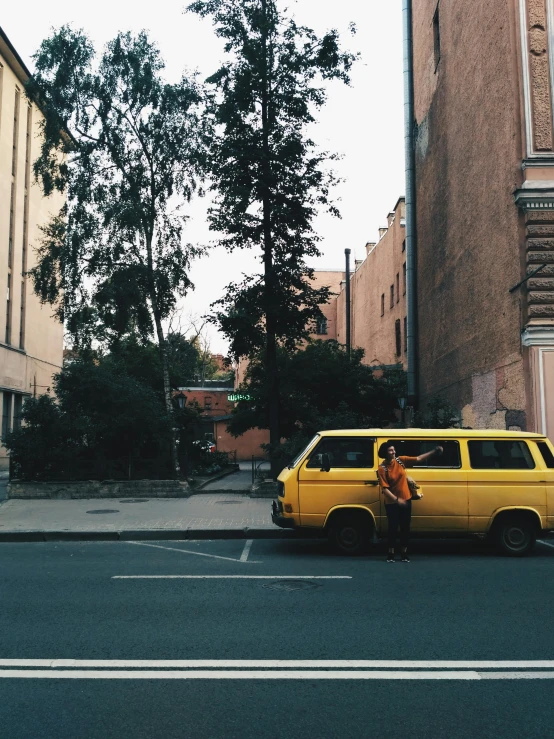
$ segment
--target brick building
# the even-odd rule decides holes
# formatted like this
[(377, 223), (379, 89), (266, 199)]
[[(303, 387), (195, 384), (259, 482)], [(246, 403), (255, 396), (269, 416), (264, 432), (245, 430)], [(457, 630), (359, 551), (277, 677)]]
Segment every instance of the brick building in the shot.
[[(413, 39), (417, 261), (418, 347), (419, 392), (422, 402), (439, 393), (462, 411), (464, 425), (479, 428), (518, 428), (546, 432), (554, 439), (554, 9), (551, 0), (413, 0)], [(510, 290), (543, 264), (542, 269), (516, 289)]]
[[(366, 244), (366, 258), (362, 261), (356, 261), (351, 279), (351, 346), (363, 348), (365, 352), (364, 363), (371, 365), (388, 365), (401, 364), (405, 369), (406, 361), (406, 271), (405, 238), (405, 198), (400, 198), (387, 218), (387, 227), (379, 229), (379, 242)], [(346, 292), (343, 288), (334, 301), (337, 329), (335, 338), (342, 344), (346, 343)]]

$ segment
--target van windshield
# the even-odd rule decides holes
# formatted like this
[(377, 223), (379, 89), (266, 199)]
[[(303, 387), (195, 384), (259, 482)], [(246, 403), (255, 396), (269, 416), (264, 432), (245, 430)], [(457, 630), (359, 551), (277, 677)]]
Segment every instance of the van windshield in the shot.
[(308, 449), (312, 447), (312, 446), (319, 437), (319, 434), (316, 434), (311, 440), (304, 448), (294, 459), (288, 466), (289, 469), (293, 469), (297, 466), (300, 461), (304, 456)]

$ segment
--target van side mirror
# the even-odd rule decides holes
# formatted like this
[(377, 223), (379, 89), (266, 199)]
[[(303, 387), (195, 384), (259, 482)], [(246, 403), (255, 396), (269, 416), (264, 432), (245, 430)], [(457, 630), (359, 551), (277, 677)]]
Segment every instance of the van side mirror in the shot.
[(321, 464), (322, 466), (320, 471), (329, 472), (331, 468), (329, 456), (326, 452), (321, 455)]

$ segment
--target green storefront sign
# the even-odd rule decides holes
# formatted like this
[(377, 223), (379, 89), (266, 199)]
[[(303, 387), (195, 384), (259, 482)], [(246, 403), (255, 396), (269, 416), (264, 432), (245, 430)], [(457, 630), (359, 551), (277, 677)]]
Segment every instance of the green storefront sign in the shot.
[(245, 401), (251, 400), (251, 396), (247, 394), (241, 393), (230, 393), (232, 394), (228, 394), (228, 401), (232, 402), (236, 402), (244, 400)]

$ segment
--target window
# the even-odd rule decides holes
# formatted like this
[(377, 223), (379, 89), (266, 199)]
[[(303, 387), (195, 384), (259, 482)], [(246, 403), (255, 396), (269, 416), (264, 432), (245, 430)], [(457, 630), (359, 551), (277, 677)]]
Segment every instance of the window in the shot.
[(399, 356), (402, 350), (401, 339), (401, 323), (399, 318), (395, 322), (395, 335), (396, 355)]
[(212, 398), (206, 396), (204, 399), (204, 407), (205, 409), (210, 410), (212, 407)]
[(400, 280), (399, 273), (397, 273), (396, 276), (396, 300), (397, 304), (399, 302), (400, 294)]
[(327, 333), (327, 318), (323, 317), (317, 320), (316, 327), (316, 333), (319, 335), (326, 335)]
[(12, 393), (5, 392), (3, 393), (2, 412), (2, 425), (1, 432), (3, 437), (11, 430), (12, 414), (12, 400), (13, 396)]
[(404, 238), (402, 245), (402, 252), (405, 252), (406, 248), (406, 241)]
[(394, 444), (397, 456), (407, 456), (416, 457), (433, 450), (439, 445), (443, 447), (443, 454), (439, 456), (435, 455), (423, 464), (416, 464), (415, 467), (422, 468), (451, 468), (455, 469), (461, 467), (461, 462), (459, 442), (453, 440), (427, 439), (423, 440), (413, 439), (390, 439), (391, 443)]
[(550, 469), (554, 468), (554, 455), (546, 442), (538, 442), (538, 446), (541, 453), (543, 459), (547, 467)]
[(407, 328), (407, 317), (404, 317), (404, 352), (406, 352), (407, 354), (408, 349)]
[(374, 468), (374, 450), (375, 440), (371, 438), (333, 438), (329, 437), (321, 440), (312, 454), (306, 466), (311, 469), (320, 469), (322, 465), (322, 454), (328, 454), (331, 468)]
[(433, 31), (434, 47), (434, 51), (435, 73), (438, 66), (440, 59), (441, 54), (440, 33), (440, 25), (439, 6), (438, 2), (433, 18)]
[(406, 295), (406, 263), (404, 263), (403, 266), (403, 295)]
[(14, 398), (14, 404), (13, 427), (14, 430), (19, 430), (21, 427), (21, 420), (22, 406), (23, 396), (15, 393)]
[(394, 284), (390, 286), (390, 308), (392, 309), (394, 306)]
[(535, 465), (526, 442), (511, 440), (481, 440), (479, 441), (469, 441), (468, 444), (471, 468), (476, 469), (533, 469)]
[(385, 294), (382, 294), (381, 299), (381, 316), (384, 316), (385, 310)]

